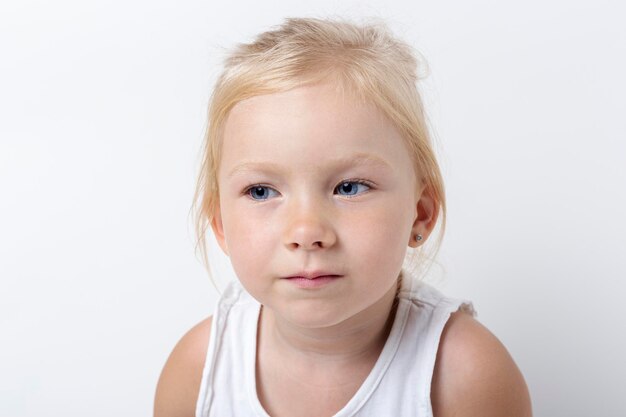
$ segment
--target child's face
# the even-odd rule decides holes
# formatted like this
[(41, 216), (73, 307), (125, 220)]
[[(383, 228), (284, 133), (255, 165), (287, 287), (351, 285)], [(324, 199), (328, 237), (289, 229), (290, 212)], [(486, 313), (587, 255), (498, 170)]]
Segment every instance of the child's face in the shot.
[[(281, 317), (305, 327), (323, 327), (339, 323), (374, 305), (394, 286), (412, 235), (418, 227), (416, 181), (411, 159), (399, 134), (374, 107), (335, 96), (329, 83), (268, 95), (258, 96), (239, 103), (233, 108), (225, 125), (221, 163), (219, 171), (220, 209), (212, 226), (218, 242), (230, 259), (237, 276), (250, 294)], [(317, 288), (301, 288), (286, 278), (309, 270), (320, 270), (343, 276)], [(371, 159), (361, 159), (361, 164), (349, 161), (367, 154)], [(365, 180), (369, 185), (357, 184), (354, 180)]]

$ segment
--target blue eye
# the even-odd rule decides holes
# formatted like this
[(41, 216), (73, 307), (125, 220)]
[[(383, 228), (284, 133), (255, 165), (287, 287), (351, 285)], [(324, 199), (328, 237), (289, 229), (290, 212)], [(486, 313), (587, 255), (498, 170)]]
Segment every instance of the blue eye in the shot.
[(254, 200), (259, 201), (263, 201), (268, 199), (270, 192), (270, 190), (276, 192), (269, 187), (261, 185), (255, 185), (245, 190), (245, 194), (250, 196)]
[(365, 187), (370, 190), (370, 186), (366, 182), (358, 180), (352, 181), (345, 181), (338, 185), (336, 189), (344, 192), (347, 194), (341, 194), (347, 196), (352, 196), (357, 195), (357, 190), (361, 187)]
[[(348, 181), (344, 181), (335, 188), (338, 192), (338, 194), (348, 197), (357, 196), (355, 195), (364, 193), (372, 187), (369, 184), (361, 180), (352, 180)], [(248, 196), (253, 200), (258, 201), (267, 201), (272, 195), (272, 193), (279, 194), (275, 190), (268, 186), (257, 184), (251, 186), (244, 191), (244, 194)]]

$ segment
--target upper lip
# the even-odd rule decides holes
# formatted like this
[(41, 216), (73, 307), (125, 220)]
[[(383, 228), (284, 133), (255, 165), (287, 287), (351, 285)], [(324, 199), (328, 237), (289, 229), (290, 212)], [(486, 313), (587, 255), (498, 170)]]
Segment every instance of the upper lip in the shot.
[(285, 277), (288, 278), (299, 278), (314, 279), (323, 276), (338, 276), (340, 275), (332, 272), (320, 270), (314, 270), (312, 271), (304, 271)]

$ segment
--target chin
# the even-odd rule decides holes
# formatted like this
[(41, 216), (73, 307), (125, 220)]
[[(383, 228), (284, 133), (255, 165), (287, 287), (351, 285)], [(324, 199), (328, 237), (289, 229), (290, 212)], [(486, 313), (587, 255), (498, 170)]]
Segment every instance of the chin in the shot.
[(340, 324), (355, 314), (350, 312), (345, 305), (339, 305), (335, 303), (326, 307), (321, 305), (317, 302), (308, 303), (304, 300), (299, 300), (292, 305), (284, 307), (278, 310), (274, 309), (275, 314), (279, 315), (284, 319), (297, 326), (310, 329), (331, 327)]

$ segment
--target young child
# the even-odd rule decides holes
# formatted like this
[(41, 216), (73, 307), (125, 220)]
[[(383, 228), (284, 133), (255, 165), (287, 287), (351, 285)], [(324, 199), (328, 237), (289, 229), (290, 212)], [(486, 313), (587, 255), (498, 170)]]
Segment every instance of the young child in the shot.
[[(445, 198), (441, 175), (433, 152), (418, 89), (418, 62), (409, 46), (390, 35), (384, 24), (357, 25), (346, 21), (290, 18), (279, 28), (262, 34), (252, 43), (239, 45), (228, 57), (211, 99), (205, 151), (197, 191), (199, 240), (207, 264), (204, 236), (209, 226), (231, 262), (239, 281), (229, 283), (220, 297), (214, 314), (194, 327), (177, 343), (160, 376), (155, 399), (155, 417), (228, 416), (316, 417), (383, 416), (527, 417), (531, 415), (529, 394), (522, 375), (500, 341), (475, 320), (472, 302), (450, 298), (420, 280), (430, 259), (422, 251), (439, 219), (441, 234), (445, 227)], [(435, 253), (442, 236), (433, 245)]]

